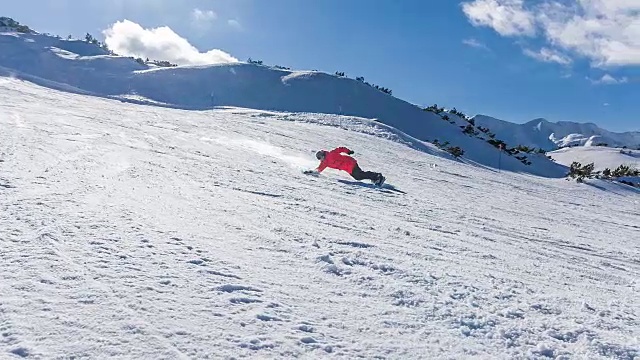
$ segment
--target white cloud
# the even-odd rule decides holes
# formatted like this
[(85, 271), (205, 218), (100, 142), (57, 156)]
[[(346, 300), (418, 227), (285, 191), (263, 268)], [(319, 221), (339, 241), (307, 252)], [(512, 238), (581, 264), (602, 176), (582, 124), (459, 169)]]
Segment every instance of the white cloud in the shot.
[[(595, 66), (603, 67), (608, 66), (640, 65), (640, 1), (634, 0), (580, 0), (575, 6), (571, 7), (559, 5), (541, 7), (540, 22), (544, 28), (548, 41), (560, 47), (571, 50), (592, 60)], [(549, 11), (555, 7), (556, 11)]]
[(609, 74), (604, 74), (600, 79), (596, 79), (586, 78), (594, 84), (612, 85), (625, 83), (629, 82), (627, 77), (616, 78), (612, 76)]
[(103, 32), (106, 38), (105, 43), (115, 52), (122, 55), (146, 58), (157, 60), (164, 60), (181, 65), (200, 65), (237, 62), (238, 60), (222, 50), (215, 49), (202, 53), (185, 39), (181, 37), (168, 27), (145, 29), (138, 24), (128, 20), (117, 22)]
[(462, 8), (464, 12), (474, 26), (487, 26), (492, 28), (500, 34), (504, 36), (517, 36), (522, 35), (531, 36), (535, 35), (535, 19), (534, 15), (525, 9), (523, 0), (476, 0), (472, 2), (463, 3)]
[(475, 0), (463, 4), (463, 11), (473, 25), (490, 27), (503, 36), (541, 36), (552, 47), (577, 54), (590, 60), (595, 67), (623, 66), (640, 66), (640, 0), (568, 0), (561, 2), (554, 0), (530, 0), (526, 8), (523, 0)]
[(227, 22), (229, 26), (230, 26), (238, 30), (242, 30), (243, 28), (241, 24), (238, 20), (234, 19), (229, 19)]
[(210, 10), (201, 10), (197, 8), (193, 10), (191, 15), (194, 21), (198, 24), (207, 24), (217, 19), (217, 15), (214, 11)]
[(470, 39), (464, 39), (462, 42), (462, 43), (471, 47), (472, 47), (480, 49), (489, 50), (489, 48), (484, 44), (477, 40), (473, 38), (468, 38)]
[(526, 55), (539, 61), (551, 63), (556, 63), (564, 65), (568, 65), (572, 63), (571, 59), (563, 54), (555, 50), (547, 48), (543, 48), (538, 51), (534, 51), (529, 49), (524, 49), (523, 52)]
[(610, 104), (605, 102), (605, 103), (602, 105), (606, 107), (610, 106)]

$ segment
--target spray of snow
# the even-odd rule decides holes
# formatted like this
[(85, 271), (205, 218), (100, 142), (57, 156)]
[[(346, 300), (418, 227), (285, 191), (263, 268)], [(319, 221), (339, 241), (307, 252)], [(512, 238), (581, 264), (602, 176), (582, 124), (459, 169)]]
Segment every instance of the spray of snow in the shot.
[(286, 150), (281, 147), (275, 146), (266, 142), (243, 138), (238, 138), (220, 137), (213, 139), (205, 137), (200, 140), (207, 141), (212, 141), (221, 145), (235, 147), (243, 151), (250, 151), (263, 156), (271, 157), (280, 161), (295, 169), (310, 169), (317, 166), (317, 161), (311, 160), (309, 156), (297, 155), (286, 152), (291, 152), (290, 150)]

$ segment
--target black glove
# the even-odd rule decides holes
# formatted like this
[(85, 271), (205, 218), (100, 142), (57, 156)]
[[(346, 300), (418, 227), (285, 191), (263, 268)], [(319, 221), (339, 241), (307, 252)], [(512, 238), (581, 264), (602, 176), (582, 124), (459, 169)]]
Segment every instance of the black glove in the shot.
[(346, 153), (349, 155), (355, 154), (354, 153), (354, 151), (350, 150), (350, 151)]

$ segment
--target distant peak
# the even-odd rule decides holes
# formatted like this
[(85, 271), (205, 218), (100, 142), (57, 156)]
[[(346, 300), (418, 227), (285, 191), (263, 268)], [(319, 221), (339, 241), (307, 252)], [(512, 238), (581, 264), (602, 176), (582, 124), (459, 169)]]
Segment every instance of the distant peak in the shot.
[(477, 114), (472, 117), (474, 118), (490, 118), (494, 119), (499, 120), (497, 119), (496, 118), (489, 115), (483, 114)]
[(551, 122), (544, 118), (536, 118), (528, 122), (534, 124), (543, 123), (548, 124), (546, 123), (551, 123)]

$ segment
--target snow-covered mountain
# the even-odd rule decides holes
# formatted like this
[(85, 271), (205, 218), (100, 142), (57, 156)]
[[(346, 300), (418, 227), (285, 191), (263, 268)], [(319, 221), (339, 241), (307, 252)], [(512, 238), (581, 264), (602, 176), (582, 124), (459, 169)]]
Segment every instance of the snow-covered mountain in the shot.
[[(640, 355), (638, 344), (640, 255), (637, 233), (640, 229), (639, 189), (593, 178), (582, 184), (558, 179), (567, 169), (540, 154), (531, 156), (532, 166), (502, 154), (502, 168), (513, 171), (495, 171), (499, 153), (481, 134), (471, 136), (460, 132), (470, 122), (452, 114), (446, 120), (354, 80), (316, 72), (284, 71), (254, 64), (195, 67), (154, 68), (132, 59), (111, 55), (95, 45), (36, 34), (0, 33), (0, 358), (75, 358), (198, 359), (283, 358), (340, 359), (368, 358), (435, 359), (634, 359)], [(331, 169), (312, 176), (302, 172), (318, 165), (314, 152), (339, 146), (350, 147), (364, 170), (381, 171), (387, 178), (386, 187), (378, 188)], [(450, 141), (467, 149), (462, 162), (425, 140)]]
[[(141, 105), (54, 90), (16, 79), (0, 78), (0, 358), (56, 359), (60, 358), (213, 359), (221, 358), (406, 359), (635, 359), (640, 353), (638, 346), (640, 250), (637, 234), (640, 229), (639, 190), (602, 180), (589, 180), (587, 184), (488, 169), (448, 159), (427, 143), (419, 149), (398, 131), (363, 118), (317, 114), (297, 114), (233, 108), (193, 111)], [(391, 187), (377, 189), (331, 169), (314, 178), (300, 171), (317, 166), (314, 151), (339, 145), (351, 148), (364, 169), (384, 172)]]
[(291, 71), (247, 63), (211, 66), (185, 66), (165, 68), (154, 67), (127, 57), (114, 56), (96, 45), (82, 41), (64, 39), (38, 34), (21, 34), (10, 32), (0, 34), (0, 75), (16, 77), (58, 90), (117, 99), (124, 101), (192, 110), (201, 110), (227, 106), (295, 113), (316, 113), (345, 115), (378, 120), (412, 138), (418, 147), (421, 141), (437, 142), (452, 147), (460, 146), (464, 151), (464, 161), (494, 168), (551, 177), (563, 177), (567, 168), (553, 162), (541, 154), (526, 154), (528, 165), (512, 156), (501, 155), (498, 149), (482, 139), (464, 134), (459, 127), (467, 122), (452, 114), (450, 121), (445, 121), (439, 116), (376, 89), (360, 81), (315, 71)]
[(512, 146), (522, 145), (549, 151), (564, 147), (575, 146), (586, 146), (605, 145), (611, 147), (627, 147), (635, 149), (640, 148), (640, 131), (617, 133), (603, 129), (592, 123), (580, 123), (563, 121), (557, 122), (550, 122), (544, 119), (535, 119), (524, 124), (517, 124), (484, 115), (477, 115), (473, 117), (476, 124), (490, 129), (492, 133), (496, 134), (496, 138), (500, 139)]

